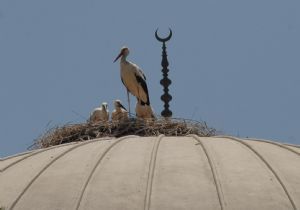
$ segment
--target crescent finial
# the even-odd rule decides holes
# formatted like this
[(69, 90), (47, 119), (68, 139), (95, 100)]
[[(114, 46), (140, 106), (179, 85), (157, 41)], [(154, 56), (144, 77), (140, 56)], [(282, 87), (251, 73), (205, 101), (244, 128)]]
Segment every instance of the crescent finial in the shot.
[(158, 29), (156, 30), (155, 35), (156, 39), (161, 42), (166, 42), (170, 40), (172, 36), (172, 30), (169, 28), (170, 33), (169, 33), (168, 37), (164, 38), (160, 38), (157, 33), (158, 31)]

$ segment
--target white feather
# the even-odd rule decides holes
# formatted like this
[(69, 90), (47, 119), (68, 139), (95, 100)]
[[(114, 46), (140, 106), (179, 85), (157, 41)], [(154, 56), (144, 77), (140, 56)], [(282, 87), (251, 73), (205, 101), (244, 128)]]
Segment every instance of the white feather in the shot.
[(107, 103), (102, 103), (101, 107), (98, 107), (94, 109), (90, 115), (90, 122), (92, 123), (103, 122), (107, 122), (109, 119), (109, 111), (107, 107)]
[(155, 117), (152, 107), (149, 105), (141, 105), (138, 101), (136, 104), (136, 109), (135, 109), (137, 117), (139, 118), (146, 119), (155, 118)]

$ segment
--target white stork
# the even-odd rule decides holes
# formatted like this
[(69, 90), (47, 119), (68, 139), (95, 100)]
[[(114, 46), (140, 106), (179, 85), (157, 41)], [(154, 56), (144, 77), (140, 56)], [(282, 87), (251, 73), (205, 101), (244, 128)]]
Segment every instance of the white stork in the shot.
[(115, 110), (113, 110), (112, 115), (112, 121), (115, 122), (123, 122), (127, 120), (128, 120), (128, 112), (124, 106), (122, 104), (120, 100), (115, 100), (114, 102)]
[(90, 122), (92, 123), (103, 122), (107, 122), (109, 119), (109, 113), (108, 106), (106, 102), (103, 102), (101, 106), (102, 107), (98, 107), (94, 109), (90, 115)]
[(130, 113), (130, 107), (129, 92), (136, 97), (140, 104), (145, 105), (150, 105), (148, 90), (146, 82), (146, 78), (142, 70), (135, 64), (131, 62), (126, 60), (126, 59), (129, 54), (129, 50), (127, 47), (123, 47), (120, 52), (116, 59), (113, 61), (116, 62), (121, 56), (120, 66), (120, 70), (122, 83), (123, 83), (127, 90), (127, 93), (129, 113)]
[(154, 119), (156, 118), (153, 111), (152, 107), (149, 105), (139, 103), (139, 101), (137, 101), (136, 105), (136, 109), (135, 109), (137, 117), (145, 120), (150, 119)]

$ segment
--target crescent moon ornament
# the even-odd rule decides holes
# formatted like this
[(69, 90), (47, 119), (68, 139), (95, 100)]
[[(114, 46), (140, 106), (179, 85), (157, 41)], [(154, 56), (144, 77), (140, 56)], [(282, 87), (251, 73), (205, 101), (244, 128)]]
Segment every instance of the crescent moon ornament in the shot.
[(169, 27), (169, 32), (170, 30), (168, 37), (164, 38), (160, 38), (157, 33), (158, 29), (156, 30), (155, 35), (156, 39), (161, 42), (166, 42), (170, 40), (172, 36), (172, 31)]

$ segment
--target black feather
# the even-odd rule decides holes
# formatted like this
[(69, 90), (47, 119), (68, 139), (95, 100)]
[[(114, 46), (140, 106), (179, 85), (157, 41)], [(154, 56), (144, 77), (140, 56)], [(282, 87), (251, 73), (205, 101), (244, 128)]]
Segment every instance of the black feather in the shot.
[(141, 86), (144, 92), (146, 93), (147, 97), (147, 101), (142, 101), (140, 98), (141, 104), (142, 105), (150, 105), (149, 95), (148, 90), (144, 74), (141, 75), (144, 77), (143, 79), (140, 75), (135, 74), (136, 79), (137, 81)]
[(121, 76), (121, 80), (124, 86), (126, 87), (126, 86)]
[(122, 108), (126, 111), (128, 110), (120, 103), (119, 102), (120, 108)]

